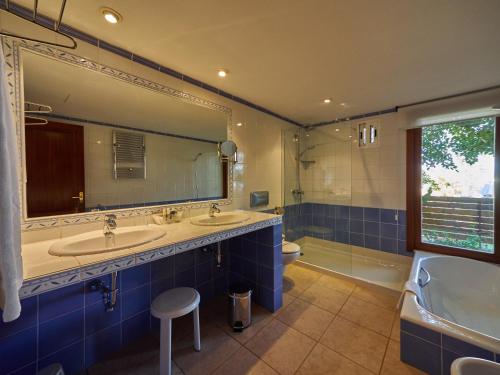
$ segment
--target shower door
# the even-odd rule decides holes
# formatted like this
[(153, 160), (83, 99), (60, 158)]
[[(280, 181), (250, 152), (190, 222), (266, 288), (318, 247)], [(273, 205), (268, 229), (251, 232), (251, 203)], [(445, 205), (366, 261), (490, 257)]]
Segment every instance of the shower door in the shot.
[(352, 257), (350, 241), (351, 171), (351, 146), (352, 136), (349, 124), (345, 123), (315, 128), (311, 130), (297, 129), (285, 130), (283, 134), (284, 150), (284, 172), (283, 195), (285, 211), (284, 222), (284, 232), (286, 240), (295, 242), (300, 245), (303, 254), (299, 261), (348, 275), (352, 274)]

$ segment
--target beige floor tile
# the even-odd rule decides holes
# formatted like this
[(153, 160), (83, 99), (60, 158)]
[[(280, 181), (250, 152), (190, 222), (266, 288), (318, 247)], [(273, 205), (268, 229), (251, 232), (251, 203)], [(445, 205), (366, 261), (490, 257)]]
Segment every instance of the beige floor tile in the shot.
[(263, 361), (261, 360), (246, 348), (242, 347), (217, 370), (214, 375), (277, 375), (279, 374)]
[(393, 322), (393, 318), (395, 315), (395, 311), (389, 310), (364, 301), (351, 295), (344, 305), (338, 315), (367, 328), (368, 328), (389, 338)]
[(400, 344), (394, 340), (390, 340), (387, 350), (382, 368), (381, 375), (409, 375), (426, 374), (419, 370), (400, 361)]
[(389, 291), (384, 291), (380, 288), (372, 288), (364, 286), (356, 286), (356, 287), (352, 295), (360, 299), (374, 304), (378, 306), (393, 310), (396, 310), (399, 297), (396, 293)]
[(298, 296), (306, 289), (310, 286), (317, 280), (321, 277), (321, 273), (301, 267), (293, 265), (288, 265), (284, 271), (283, 284), (283, 290), (284, 292), (296, 297)]
[(275, 319), (246, 344), (246, 347), (258, 356), (274, 369), (283, 375), (294, 374), (314, 346), (315, 341), (292, 328)]
[(390, 339), (399, 342), (400, 340), (400, 319), (399, 312), (398, 312), (395, 317), (391, 332)]
[(370, 375), (371, 372), (331, 350), (322, 344), (318, 343), (300, 368), (296, 374), (299, 375)]
[(289, 305), (278, 315), (277, 319), (316, 340), (320, 340), (319, 339), (333, 319), (334, 315), (314, 305), (300, 299), (297, 299)]
[(320, 279), (316, 283), (321, 284), (326, 287), (335, 290), (342, 292), (346, 294), (350, 294), (354, 289), (357, 285), (355, 283), (350, 281), (343, 278), (330, 275), (322, 275)]
[(232, 337), (241, 343), (244, 344), (268, 324), (273, 320), (273, 314), (259, 305), (253, 304), (252, 309), (252, 324), (241, 332), (234, 332), (226, 320), (219, 326)]
[(362, 366), (378, 374), (381, 367), (388, 341), (386, 337), (364, 328), (340, 317), (336, 317), (323, 336), (320, 342), (333, 350), (347, 357)]
[(302, 293), (299, 298), (315, 305), (330, 312), (330, 313), (335, 314), (339, 311), (346, 302), (349, 297), (348, 295), (337, 290), (331, 289), (318, 282), (313, 285)]
[(179, 367), (186, 375), (195, 374), (210, 374), (242, 346), (218, 327), (212, 325), (208, 325), (201, 328), (201, 352), (194, 351), (193, 347), (192, 334), (185, 338), (174, 344), (173, 353), (173, 358)]

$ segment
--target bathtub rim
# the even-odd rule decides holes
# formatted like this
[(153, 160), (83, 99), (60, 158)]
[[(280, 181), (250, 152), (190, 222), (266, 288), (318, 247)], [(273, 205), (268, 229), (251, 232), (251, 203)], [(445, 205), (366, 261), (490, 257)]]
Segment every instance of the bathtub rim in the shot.
[[(427, 310), (418, 303), (416, 294), (406, 291), (404, 295), (403, 303), (400, 315), (400, 318), (434, 331), (488, 350), (494, 353), (500, 353), (500, 338), (496, 338), (479, 332), (444, 319)], [(466, 258), (451, 256), (420, 251), (415, 251), (414, 261), (410, 272), (409, 281), (417, 282), (418, 278), (418, 271), (422, 260), (437, 257), (445, 257), (458, 258), (473, 262), (478, 261)]]

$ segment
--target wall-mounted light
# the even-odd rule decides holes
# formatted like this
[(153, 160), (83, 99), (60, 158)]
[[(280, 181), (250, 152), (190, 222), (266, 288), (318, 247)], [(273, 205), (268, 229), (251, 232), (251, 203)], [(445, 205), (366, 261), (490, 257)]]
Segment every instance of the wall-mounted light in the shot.
[(101, 12), (107, 22), (112, 24), (116, 24), (122, 21), (122, 16), (116, 11), (110, 8), (104, 7), (105, 8), (101, 8)]

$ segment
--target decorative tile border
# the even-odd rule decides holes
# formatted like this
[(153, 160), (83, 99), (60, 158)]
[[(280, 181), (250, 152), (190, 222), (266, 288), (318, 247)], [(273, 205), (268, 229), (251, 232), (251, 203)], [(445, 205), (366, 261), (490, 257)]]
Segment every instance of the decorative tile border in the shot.
[[(19, 193), (23, 208), (23, 220), (21, 225), (22, 231), (37, 230), (70, 225), (90, 223), (103, 220), (106, 213), (114, 213), (119, 218), (150, 215), (168, 205), (161, 205), (137, 208), (127, 208), (96, 213), (83, 213), (36, 219), (26, 219), (24, 192), (25, 185), (24, 154), (24, 128), (23, 124), (24, 110), (21, 99), (21, 61), (20, 50), (26, 49), (39, 54), (81, 67), (93, 70), (141, 87), (174, 97), (187, 102), (225, 113), (228, 117), (228, 126), (231, 122), (232, 109), (216, 103), (125, 72), (56, 48), (37, 43), (0, 37), (5, 57), (10, 98), (10, 103), (14, 111), (16, 122), (17, 143), (19, 156), (18, 170), (23, 172), (19, 177)], [(196, 209), (208, 207), (211, 201), (206, 201), (181, 203), (167, 206), (180, 210), (188, 208)], [(228, 198), (217, 200), (220, 205), (228, 205), (232, 203), (233, 187), (233, 169), (228, 167)]]
[(159, 259), (188, 251), (197, 248), (205, 246), (238, 236), (282, 223), (282, 217), (278, 216), (270, 219), (241, 227), (210, 235), (166, 246), (136, 254), (82, 267), (68, 271), (61, 272), (28, 281), (23, 284), (20, 293), (22, 299), (66, 286), (75, 283), (129, 268), (138, 265), (154, 261)]

